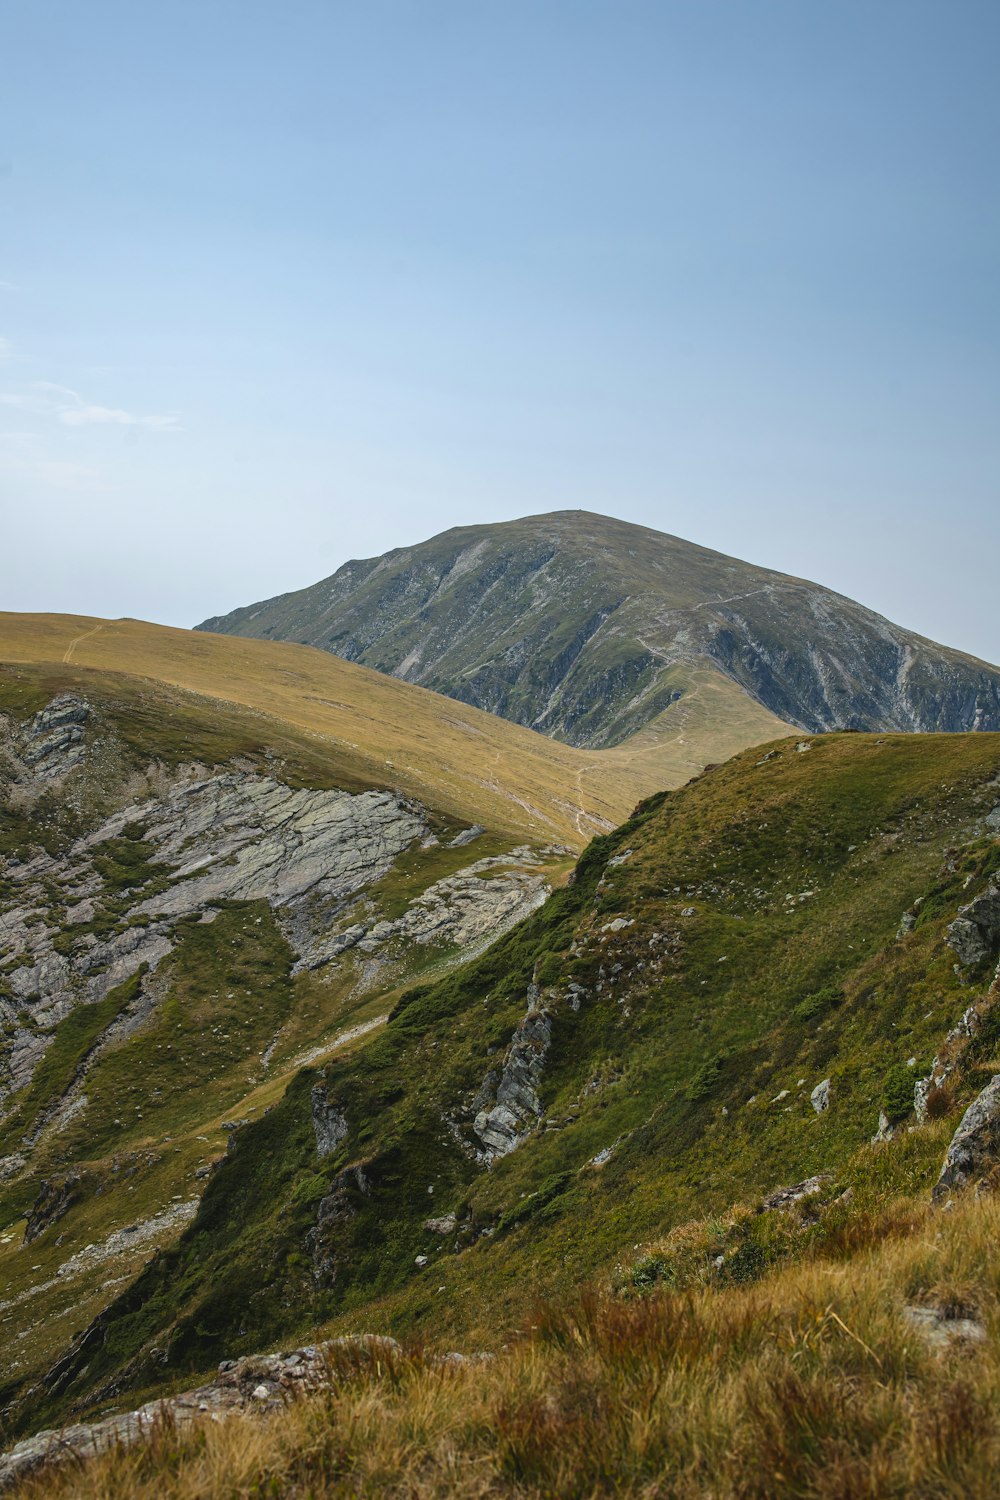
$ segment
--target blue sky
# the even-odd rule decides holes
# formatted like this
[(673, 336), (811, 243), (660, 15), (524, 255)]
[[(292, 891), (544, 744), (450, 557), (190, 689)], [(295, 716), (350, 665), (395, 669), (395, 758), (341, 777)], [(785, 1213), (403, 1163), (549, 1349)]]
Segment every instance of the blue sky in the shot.
[(2, 607), (127, 614), (179, 624), (318, 579), (351, 556), (371, 555), (456, 525), (578, 506), (641, 522), (838, 588), (925, 634), (1000, 661), (996, 579), (1000, 540), (1000, 9), (995, 0), (658, 0), (365, 1), (155, 0), (0, 0), (0, 482), (5, 548)]

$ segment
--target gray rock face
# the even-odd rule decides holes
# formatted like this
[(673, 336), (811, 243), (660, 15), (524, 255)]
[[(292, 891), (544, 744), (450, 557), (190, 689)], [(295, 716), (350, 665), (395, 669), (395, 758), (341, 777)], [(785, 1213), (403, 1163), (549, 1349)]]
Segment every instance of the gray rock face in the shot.
[(944, 1044), (933, 1061), (929, 1075), (916, 1080), (914, 1088), (914, 1110), (919, 1124), (925, 1124), (927, 1117), (929, 1096), (935, 1089), (942, 1088), (955, 1071), (961, 1054), (969, 1040), (976, 1035), (980, 1026), (980, 1003), (975, 1003), (966, 1009), (959, 1021), (947, 1033)]
[(819, 1194), (831, 1179), (828, 1174), (819, 1174), (795, 1184), (777, 1189), (762, 1200), (762, 1211), (773, 1211), (788, 1208), (799, 1202)]
[(516, 1149), (535, 1126), (543, 1113), (537, 1090), (550, 1044), (552, 1031), (550, 1015), (545, 1011), (532, 1007), (518, 1025), (499, 1073), (490, 1071), (475, 1102), (476, 1112), (472, 1128), (481, 1144), (480, 1158), (488, 1164)]
[[(13, 1034), (0, 1063), (0, 1099), (26, 1085), (49, 1043), (51, 1031), (75, 1006), (97, 1002), (145, 965), (151, 972), (173, 950), (176, 922), (227, 900), (266, 899), (272, 906), (303, 968), (325, 961), (332, 920), (357, 893), (386, 874), (400, 854), (425, 832), (422, 813), (390, 792), (296, 791), (270, 778), (236, 772), (181, 780), (160, 799), (123, 809), (75, 844), (62, 859), (42, 854), (25, 863), (10, 862), (2, 872), (18, 894), (2, 911), (5, 951), (0, 970), (12, 998), (0, 1000), (0, 1018)], [(66, 947), (75, 923), (93, 920), (104, 886), (93, 859), (108, 840), (119, 838), (138, 816), (168, 885), (151, 897), (137, 887), (134, 904), (107, 937), (86, 936)], [(24, 733), (45, 745), (44, 760), (64, 752), (50, 748), (86, 721), (86, 706), (57, 699)], [(55, 889), (66, 892), (67, 924), (63, 933), (50, 924), (49, 912)]]
[[(358, 944), (363, 951), (374, 951), (395, 938), (420, 944), (445, 943), (467, 948), (487, 936), (492, 940), (543, 904), (549, 889), (544, 879), (525, 868), (538, 861), (527, 847), (514, 849), (509, 856), (492, 856), (475, 862), (462, 871), (429, 886), (398, 920), (381, 922), (365, 931)], [(520, 868), (510, 868), (511, 860), (519, 861)]]
[(222, 1361), (217, 1375), (211, 1382), (175, 1396), (155, 1400), (138, 1409), (96, 1422), (43, 1431), (22, 1441), (0, 1457), (0, 1489), (4, 1489), (47, 1467), (120, 1446), (131, 1448), (143, 1440), (158, 1422), (171, 1421), (181, 1428), (193, 1422), (235, 1413), (277, 1413), (293, 1397), (337, 1382), (339, 1370), (346, 1373), (369, 1364), (374, 1368), (403, 1356), (397, 1341), (376, 1335), (352, 1335), (284, 1352)]
[[(0, 859), (5, 891), (0, 906), (3, 940), (0, 952), (0, 1023), (6, 1034), (0, 1054), (0, 1102), (29, 1083), (57, 1025), (77, 1006), (95, 1003), (145, 966), (151, 975), (174, 947), (177, 924), (192, 915), (210, 921), (221, 902), (267, 900), (297, 958), (297, 969), (319, 968), (352, 946), (393, 958), (409, 944), (447, 944), (464, 948), (490, 940), (543, 902), (548, 886), (531, 868), (539, 859), (527, 846), (475, 862), (424, 890), (394, 922), (373, 920), (362, 902), (366, 920), (342, 919), (370, 887), (386, 875), (403, 852), (429, 835), (423, 810), (392, 792), (293, 789), (272, 777), (237, 769), (209, 775), (192, 766), (157, 781), (158, 796), (123, 807), (58, 857), (40, 853), (24, 861)], [(19, 794), (36, 795), (41, 773), (52, 780), (72, 769), (84, 752), (89, 705), (69, 694), (52, 702), (19, 731), (8, 731), (1, 746)], [(111, 841), (135, 838), (138, 824), (157, 879), (125, 893), (116, 887), (114, 922), (98, 925), (107, 891), (100, 869), (101, 852)], [(152, 1006), (145, 988), (116, 1026), (141, 1024)], [(474, 827), (452, 843), (460, 849), (480, 834)]]
[(990, 1082), (968, 1109), (962, 1119), (949, 1146), (941, 1172), (932, 1194), (933, 1201), (942, 1201), (951, 1191), (961, 1189), (995, 1165), (1000, 1147), (1000, 1074), (993, 1076)]
[(344, 1112), (328, 1099), (323, 1085), (316, 1085), (311, 1091), (311, 1114), (317, 1145), (317, 1153), (321, 1156), (329, 1155), (337, 1149), (348, 1133), (348, 1123)]
[(170, 889), (142, 904), (139, 910), (155, 918), (182, 916), (224, 900), (267, 899), (279, 915), (287, 937), (300, 954), (300, 967), (313, 967), (324, 960), (324, 942), (331, 919), (351, 896), (387, 873), (400, 853), (423, 835), (426, 825), (420, 812), (389, 792), (294, 791), (270, 778), (231, 772), (180, 788), (150, 818), (146, 836), (157, 848), (157, 856), (176, 868)]
[(45, 708), (36, 713), (15, 738), (15, 747), (25, 765), (34, 776), (44, 781), (53, 781), (65, 775), (82, 761), (85, 752), (84, 733), (90, 713), (90, 705), (76, 694), (65, 694), (57, 697)]
[(416, 546), (346, 565), (318, 585), (209, 619), (201, 628), (223, 633), (302, 642), (426, 686), (578, 745), (616, 744), (667, 709), (679, 695), (676, 667), (713, 666), (779, 717), (813, 733), (832, 728), (943, 730), (1000, 728), (1000, 670), (922, 639), (826, 588), (739, 561), (649, 529), (580, 511), (564, 511), (492, 526), (457, 528)]
[(962, 964), (967, 966), (978, 963), (995, 953), (1000, 943), (1000, 888), (992, 884), (973, 901), (960, 909), (957, 918), (948, 926), (946, 940)]
[(831, 1080), (827, 1078), (816, 1085), (810, 1095), (810, 1101), (814, 1110), (818, 1114), (825, 1112), (829, 1108), (831, 1093)]

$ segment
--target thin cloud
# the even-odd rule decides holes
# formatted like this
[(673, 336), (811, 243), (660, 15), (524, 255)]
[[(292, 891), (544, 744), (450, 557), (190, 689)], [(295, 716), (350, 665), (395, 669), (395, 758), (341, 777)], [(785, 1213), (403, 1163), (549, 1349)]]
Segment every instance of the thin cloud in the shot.
[(124, 426), (161, 431), (179, 430), (178, 418), (172, 414), (137, 414), (121, 408), (114, 408), (87, 401), (83, 395), (71, 388), (51, 382), (39, 381), (29, 385), (27, 392), (0, 394), (0, 403), (39, 415), (50, 417), (69, 427), (101, 426)]

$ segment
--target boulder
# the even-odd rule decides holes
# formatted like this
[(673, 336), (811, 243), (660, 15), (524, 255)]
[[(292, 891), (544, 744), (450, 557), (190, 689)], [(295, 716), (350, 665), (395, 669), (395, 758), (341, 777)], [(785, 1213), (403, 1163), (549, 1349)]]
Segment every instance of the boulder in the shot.
[(828, 1109), (830, 1103), (831, 1087), (831, 1080), (826, 1078), (816, 1085), (810, 1095), (810, 1101), (814, 1110), (818, 1114), (822, 1113)]
[(762, 1200), (762, 1211), (771, 1211), (788, 1208), (805, 1199), (819, 1194), (831, 1179), (829, 1174), (820, 1174), (792, 1185), (776, 1189)]
[(987, 1331), (983, 1323), (977, 1318), (953, 1315), (949, 1310), (933, 1306), (907, 1305), (902, 1310), (907, 1323), (916, 1330), (932, 1349), (946, 1351), (956, 1345), (981, 1343), (986, 1340)]
[(960, 909), (957, 916), (946, 929), (946, 941), (956, 954), (961, 964), (968, 966), (978, 963), (991, 955), (1000, 945), (1000, 887), (991, 885), (970, 903)]
[(323, 1084), (318, 1084), (311, 1091), (311, 1115), (317, 1146), (317, 1153), (321, 1156), (326, 1156), (336, 1150), (348, 1133), (348, 1122), (343, 1111), (328, 1099)]
[(966, 1111), (949, 1146), (941, 1172), (932, 1194), (933, 1201), (940, 1202), (953, 1191), (964, 1187), (974, 1180), (985, 1175), (995, 1163), (1000, 1149), (1000, 1074), (996, 1074)]
[(443, 1236), (449, 1235), (455, 1232), (457, 1225), (457, 1219), (454, 1213), (435, 1218), (430, 1218), (424, 1221), (423, 1227), (427, 1232)]

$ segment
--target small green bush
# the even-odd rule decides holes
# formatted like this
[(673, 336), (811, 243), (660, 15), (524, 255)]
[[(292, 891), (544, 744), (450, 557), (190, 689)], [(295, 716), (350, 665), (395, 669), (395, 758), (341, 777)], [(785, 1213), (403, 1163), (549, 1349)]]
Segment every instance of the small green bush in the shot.
[(767, 1267), (767, 1256), (764, 1248), (753, 1240), (746, 1240), (726, 1259), (723, 1270), (726, 1279), (739, 1284), (755, 1281), (762, 1276)]
[(701, 1065), (690, 1080), (685, 1091), (689, 1101), (697, 1102), (709, 1096), (717, 1083), (726, 1054), (721, 1052), (716, 1054)]
[(636, 1262), (631, 1268), (628, 1274), (629, 1285), (637, 1290), (646, 1290), (671, 1279), (671, 1268), (666, 1258), (660, 1255), (651, 1254)]
[(794, 1008), (792, 1013), (794, 1018), (802, 1022), (808, 1022), (817, 1018), (840, 1003), (843, 997), (842, 991), (834, 985), (825, 986), (803, 998)]
[(882, 1108), (891, 1123), (895, 1123), (905, 1118), (913, 1110), (914, 1096), (914, 1070), (898, 1063), (890, 1068), (885, 1079), (881, 1101)]

